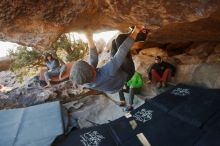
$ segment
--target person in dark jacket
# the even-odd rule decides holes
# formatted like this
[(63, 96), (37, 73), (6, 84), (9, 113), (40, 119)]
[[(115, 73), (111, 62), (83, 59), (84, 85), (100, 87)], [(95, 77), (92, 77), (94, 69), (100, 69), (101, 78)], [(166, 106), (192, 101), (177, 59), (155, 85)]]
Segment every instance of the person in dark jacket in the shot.
[(176, 69), (172, 64), (162, 61), (161, 57), (160, 56), (156, 56), (155, 58), (155, 62), (150, 68), (148, 74), (148, 79), (149, 79), (148, 83), (151, 83), (153, 79), (155, 82), (156, 80), (157, 86), (159, 89), (162, 85), (162, 87), (166, 87), (166, 83), (169, 76), (170, 74), (173, 78), (174, 77), (176, 70)]

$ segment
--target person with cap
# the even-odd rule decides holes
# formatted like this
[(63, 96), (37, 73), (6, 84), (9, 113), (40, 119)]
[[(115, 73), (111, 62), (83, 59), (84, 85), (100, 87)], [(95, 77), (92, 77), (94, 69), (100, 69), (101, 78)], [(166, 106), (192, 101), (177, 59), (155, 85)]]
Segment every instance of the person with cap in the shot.
[[(132, 77), (135, 71), (134, 65), (133, 61), (131, 57), (130, 50), (140, 30), (139, 26), (138, 28), (135, 27), (131, 33), (125, 37), (124, 38), (125, 34), (121, 37), (120, 35), (113, 41), (113, 45), (115, 45), (111, 47), (115, 49), (111, 52), (112, 57), (110, 61), (108, 62), (103, 66), (99, 68), (97, 68), (98, 60), (98, 55), (96, 47), (94, 43), (92, 34), (87, 34), (88, 43), (89, 51), (89, 63), (86, 62), (81, 60), (76, 62), (73, 65), (71, 69), (70, 76), (70, 80), (72, 80), (73, 84), (76, 85), (82, 85), (85, 87), (108, 93), (111, 93), (122, 92), (123, 85)], [(121, 107), (126, 105), (124, 97), (120, 97), (121, 102), (120, 103)]]
[(170, 74), (173, 78), (174, 77), (176, 70), (176, 68), (171, 64), (167, 62), (164, 62), (161, 58), (160, 56), (156, 56), (155, 59), (155, 61), (153, 65), (149, 68), (148, 77), (149, 81), (147, 82), (150, 83), (152, 82), (152, 80), (156, 81), (156, 84), (158, 88), (165, 87), (166, 87), (166, 83), (169, 76)]
[(44, 73), (45, 80), (47, 84), (45, 87), (45, 88), (50, 87), (51, 87), (51, 82), (50, 84), (51, 79), (50, 78), (54, 76), (58, 76), (59, 74), (59, 78), (60, 80), (62, 79), (62, 75), (65, 70), (66, 66), (65, 64), (60, 65), (60, 61), (59, 63), (58, 59), (55, 59), (52, 54), (48, 53), (45, 53), (45, 62), (48, 69), (49, 70)]

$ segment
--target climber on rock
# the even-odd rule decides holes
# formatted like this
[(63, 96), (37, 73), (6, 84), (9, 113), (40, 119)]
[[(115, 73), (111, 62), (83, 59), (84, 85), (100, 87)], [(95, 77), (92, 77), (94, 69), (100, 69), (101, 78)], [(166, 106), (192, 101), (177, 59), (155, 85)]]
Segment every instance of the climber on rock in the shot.
[[(125, 34), (119, 35), (116, 39), (112, 41), (111, 60), (108, 62), (103, 66), (99, 68), (97, 68), (98, 60), (98, 55), (96, 47), (94, 43), (92, 34), (90, 33), (87, 34), (88, 43), (89, 49), (89, 63), (86, 62), (81, 60), (76, 62), (72, 67), (70, 74), (70, 79), (73, 83), (75, 85), (82, 85), (85, 87), (101, 91), (108, 93), (122, 92), (123, 85), (132, 77), (135, 71), (135, 69), (131, 54), (130, 53), (130, 49), (136, 38), (141, 29), (142, 28), (136, 27), (128, 34)], [(120, 106), (124, 106), (126, 105), (124, 97), (120, 97), (121, 103), (120, 101)]]
[(155, 82), (156, 80), (156, 84), (157, 88), (166, 87), (167, 83), (167, 80), (170, 74), (172, 78), (173, 77), (174, 77), (176, 70), (176, 68), (171, 64), (167, 62), (164, 62), (161, 58), (160, 56), (156, 56), (155, 59), (154, 63), (149, 69), (148, 73), (148, 77), (149, 81), (146, 83), (151, 83), (153, 79)]

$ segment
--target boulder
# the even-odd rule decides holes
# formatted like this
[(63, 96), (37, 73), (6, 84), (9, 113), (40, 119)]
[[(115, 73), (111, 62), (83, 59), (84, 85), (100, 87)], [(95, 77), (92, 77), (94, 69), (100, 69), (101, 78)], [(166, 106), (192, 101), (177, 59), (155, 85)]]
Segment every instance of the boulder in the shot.
[(133, 59), (135, 66), (135, 70), (142, 74), (142, 75), (144, 78), (147, 77), (147, 71), (148, 69), (154, 61), (154, 57), (144, 55), (140, 55), (139, 53), (139, 55), (135, 55), (133, 58)]
[(213, 54), (209, 55), (206, 61), (206, 63), (215, 63), (220, 62), (220, 53), (216, 54)]
[(189, 50), (185, 52), (189, 55), (197, 55), (206, 57), (211, 53), (212, 53), (215, 48), (217, 44), (217, 42), (200, 42), (192, 44), (187, 50)]
[(206, 58), (203, 57), (203, 58), (197, 55), (191, 56), (193, 55), (182, 54), (181, 55), (173, 56), (174, 60), (175, 58), (179, 64), (189, 64), (187, 65), (192, 64), (198, 64), (204, 62), (205, 62)]
[(154, 48), (149, 48), (143, 49), (138, 53), (141, 55), (143, 55), (155, 57), (157, 56), (166, 57), (168, 56), (166, 52), (166, 51), (163, 50), (163, 49), (156, 47)]
[(202, 86), (210, 88), (220, 88), (219, 74), (220, 70), (220, 62), (216, 63), (212, 63), (214, 64), (209, 63), (205, 63), (198, 66), (193, 73), (192, 78), (192, 83), (196, 85)]
[(0, 74), (0, 84), (4, 85), (5, 87), (16, 88), (21, 86), (21, 82), (20, 84), (16, 78), (16, 74), (10, 71), (1, 71)]
[(177, 71), (175, 76), (174, 79), (174, 80), (176, 84), (180, 83), (193, 84), (191, 83), (194, 76), (193, 75), (194, 72), (199, 65), (200, 64), (181, 64), (183, 65), (178, 65), (177, 67)]
[(220, 44), (217, 44), (215, 48), (214, 49), (215, 54), (216, 53), (220, 53)]

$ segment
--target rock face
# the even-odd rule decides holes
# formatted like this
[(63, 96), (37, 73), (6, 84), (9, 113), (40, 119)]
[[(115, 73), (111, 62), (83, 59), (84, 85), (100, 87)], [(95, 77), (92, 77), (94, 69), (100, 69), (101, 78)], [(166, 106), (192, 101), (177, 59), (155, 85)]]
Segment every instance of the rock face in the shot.
[[(179, 83), (183, 83), (210, 88), (220, 88), (220, 80), (219, 76), (220, 68), (220, 55), (218, 51), (217, 51), (219, 47), (220, 42), (201, 42), (199, 43), (191, 43), (191, 45), (177, 44), (173, 45), (168, 45), (163, 50), (167, 50), (168, 54), (169, 54), (171, 46), (173, 50), (171, 50), (173, 55), (165, 56), (164, 55), (163, 60), (168, 62), (176, 66), (177, 70), (176, 75), (173, 81), (172, 80), (170, 81), (176, 84)], [(160, 49), (156, 49), (152, 50), (152, 48), (147, 48), (142, 50), (141, 50), (137, 56), (136, 54), (133, 58), (135, 63), (136, 70), (142, 74), (145, 80), (147, 80), (147, 73), (150, 66), (154, 61), (154, 56), (160, 55), (161, 53)], [(184, 50), (186, 50), (184, 52), (180, 54), (178, 52), (175, 56), (174, 51), (175, 53), (174, 46), (178, 46), (176, 49), (180, 48), (185, 46)], [(143, 54), (142, 51), (146, 52), (149, 49), (149, 52)], [(146, 91), (147, 89), (149, 94), (150, 93), (148, 88), (150, 87), (146, 87)]]
[(186, 41), (193, 40), (197, 41), (202, 40), (220, 40), (220, 33), (219, 29), (220, 19), (219, 11), (220, 7), (220, 1), (216, 0), (136, 0), (129, 0), (125, 1), (117, 0), (85, 0), (75, 1), (69, 0), (59, 1), (49, 0), (45, 2), (44, 0), (33, 0), (29, 1), (21, 0), (2, 0), (0, 3), (0, 40), (5, 41), (9, 41), (39, 48), (46, 48), (50, 46), (52, 42), (56, 40), (62, 33), (73, 31), (80, 31), (90, 29), (98, 31), (116, 29), (125, 30), (129, 25), (140, 24), (145, 25), (151, 29), (151, 40), (163, 42), (180, 41)]
[(16, 76), (15, 74), (9, 71), (1, 71), (0, 74), (0, 84), (4, 86), (12, 88), (16, 88), (22, 85), (17, 81)]
[(8, 70), (10, 65), (12, 61), (12, 59), (8, 57), (0, 57), (0, 71)]

